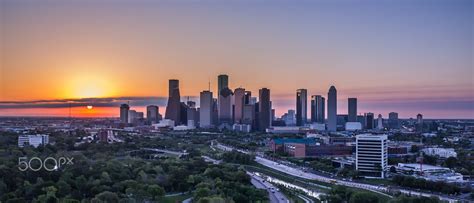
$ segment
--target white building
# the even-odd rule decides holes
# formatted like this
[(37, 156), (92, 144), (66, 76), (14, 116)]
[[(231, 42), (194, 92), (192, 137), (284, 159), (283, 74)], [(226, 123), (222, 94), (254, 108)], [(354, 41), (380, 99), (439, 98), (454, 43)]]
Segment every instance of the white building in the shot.
[(422, 152), (426, 154), (426, 155), (433, 156), (437, 156), (442, 158), (457, 157), (457, 154), (453, 148), (439, 148), (435, 147), (437, 148), (428, 148), (422, 149)]
[(408, 174), (415, 173), (420, 175), (415, 175), (415, 177), (419, 178), (423, 178), (427, 180), (433, 181), (437, 181), (452, 182), (460, 183), (464, 182), (462, 174), (454, 172), (454, 171), (448, 168), (430, 165), (425, 164), (421, 165), (417, 163), (398, 163), (397, 168), (396, 166), (397, 172), (408, 173)]
[(24, 147), (25, 145), (29, 145), (35, 147), (35, 148), (39, 146), (40, 145), (45, 145), (49, 143), (49, 135), (42, 134), (39, 134), (35, 135), (20, 135), (18, 138), (18, 146), (20, 147)]
[(160, 122), (156, 124), (152, 124), (152, 126), (156, 129), (169, 127), (173, 127), (175, 124), (175, 122), (173, 120), (169, 119), (163, 119), (159, 121)]
[(387, 135), (378, 135), (366, 134), (356, 135), (356, 170), (360, 171), (364, 176), (371, 177), (379, 177), (384, 178), (388, 167), (387, 166), (388, 161), (387, 154)]
[(345, 125), (345, 130), (347, 131), (351, 131), (362, 130), (362, 124), (359, 122), (346, 122)]
[(247, 133), (251, 131), (251, 125), (245, 124), (234, 124), (232, 127), (233, 131), (241, 132), (245, 132)]

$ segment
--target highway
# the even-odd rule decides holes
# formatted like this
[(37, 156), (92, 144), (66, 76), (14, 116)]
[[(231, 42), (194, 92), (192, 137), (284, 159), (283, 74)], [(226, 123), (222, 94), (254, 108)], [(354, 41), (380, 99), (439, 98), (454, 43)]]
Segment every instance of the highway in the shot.
[[(374, 185), (349, 181), (342, 180), (307, 172), (295, 167), (284, 165), (257, 155), (255, 158), (256, 162), (265, 166), (273, 169), (287, 174), (293, 176), (299, 177), (305, 179), (312, 180), (339, 185), (356, 188), (368, 190), (374, 192), (391, 197), (391, 196), (385, 193), (388, 192), (388, 187), (384, 186)], [(422, 196), (429, 197), (433, 196), (438, 197), (440, 200), (452, 203), (459, 201), (450, 197), (432, 193), (421, 192), (413, 190), (405, 189), (398, 188), (399, 191), (404, 194), (416, 196)], [(234, 150), (238, 151), (242, 153), (249, 154), (250, 152), (223, 145), (218, 142), (215, 146), (221, 150), (230, 151)]]
[(289, 203), (289, 201), (287, 197), (278, 190), (275, 186), (268, 182), (264, 180), (260, 177), (253, 174), (249, 172), (246, 173), (251, 177), (251, 182), (256, 188), (261, 189), (265, 189), (268, 193), (270, 202), (273, 203)]

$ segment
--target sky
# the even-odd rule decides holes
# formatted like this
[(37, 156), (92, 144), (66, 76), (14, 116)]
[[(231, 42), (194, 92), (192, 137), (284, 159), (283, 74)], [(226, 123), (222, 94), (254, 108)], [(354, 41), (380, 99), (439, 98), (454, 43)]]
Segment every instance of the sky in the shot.
[[(164, 113), (169, 79), (179, 79), (182, 100), (198, 100), (199, 91), (208, 89), (209, 81), (213, 92), (217, 87), (217, 74), (228, 74), (231, 88), (243, 87), (257, 95), (261, 87), (271, 88), (271, 99), (278, 116), (296, 107), (296, 89), (307, 88), (310, 95), (325, 95), (332, 84), (338, 89), (338, 114), (347, 114), (347, 97), (358, 97), (358, 113), (373, 112), (387, 117), (388, 112), (399, 112), (401, 118), (410, 118), (421, 112), (426, 118), (474, 118), (474, 85), (473, 32), (474, 6), (471, 0), (360, 0), (278, 0), (274, 1), (262, 0), (156, 0), (0, 0), (0, 116), (67, 116), (71, 104), (73, 116), (118, 116), (119, 103), (128, 102), (136, 109), (143, 109), (143, 105), (154, 104), (160, 105), (160, 112)], [(85, 110), (86, 105), (94, 105), (92, 110)]]

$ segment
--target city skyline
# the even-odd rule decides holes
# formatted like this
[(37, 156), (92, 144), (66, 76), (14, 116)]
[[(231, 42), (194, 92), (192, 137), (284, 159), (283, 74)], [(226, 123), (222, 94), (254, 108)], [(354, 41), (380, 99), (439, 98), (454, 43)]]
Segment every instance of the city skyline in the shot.
[[(41, 1), (6, 1), (0, 3), (1, 19), (0, 116), (68, 116), (68, 103), (74, 103), (73, 116), (118, 116), (117, 107), (122, 103), (131, 102), (132, 108), (143, 112), (146, 105), (152, 104), (160, 106), (160, 112), (164, 116), (169, 78), (181, 80), (180, 90), (182, 102), (190, 96), (193, 101), (199, 101), (199, 93), (210, 88), (216, 98), (217, 74), (230, 75), (229, 84), (231, 90), (241, 87), (258, 95), (258, 90), (264, 87), (271, 89), (272, 104), (278, 117), (289, 109), (295, 109), (295, 90), (303, 88), (308, 90), (308, 95), (326, 95), (329, 87), (334, 84), (338, 91), (337, 114), (347, 114), (347, 97), (358, 98), (358, 114), (369, 112), (380, 113), (386, 118), (389, 112), (398, 112), (401, 118), (410, 118), (421, 112), (426, 118), (474, 118), (474, 93), (472, 59), (472, 1), (430, 1), (429, 5), (422, 1), (403, 2), (377, 1), (365, 1), (360, 4), (333, 1), (297, 2), (282, 1), (273, 5), (248, 1), (230, 3), (207, 1), (198, 3), (180, 2), (121, 1), (116, 3), (87, 1), (75, 2)], [(95, 106), (92, 110), (85, 107), (89, 105)], [(71, 99), (83, 102), (67, 102)]]

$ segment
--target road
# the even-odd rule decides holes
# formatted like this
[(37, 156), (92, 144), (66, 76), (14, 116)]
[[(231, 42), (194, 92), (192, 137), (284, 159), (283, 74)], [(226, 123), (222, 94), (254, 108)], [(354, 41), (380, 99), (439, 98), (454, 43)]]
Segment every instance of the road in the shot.
[[(273, 169), (287, 174), (305, 179), (311, 180), (315, 180), (328, 183), (367, 190), (391, 197), (385, 193), (388, 192), (388, 187), (355, 182), (342, 180), (306, 172), (298, 168), (293, 167), (278, 163), (274, 161), (265, 158), (261, 156), (256, 156), (255, 161), (258, 163)], [(453, 203), (459, 201), (456, 199), (454, 199), (448, 196), (443, 196), (438, 194), (421, 192), (407, 189), (398, 189), (401, 193), (409, 195), (430, 197), (433, 196), (437, 197), (443, 201), (448, 201), (449, 203)], [(221, 150), (230, 151), (234, 150), (238, 151), (242, 153), (249, 154), (249, 152), (220, 144), (218, 142), (215, 146)]]
[(251, 182), (256, 188), (261, 189), (265, 189), (268, 193), (270, 202), (273, 203), (289, 203), (289, 201), (287, 197), (278, 190), (275, 186), (268, 182), (263, 180), (261, 177), (256, 176), (253, 174), (249, 172), (246, 173), (251, 177)]

